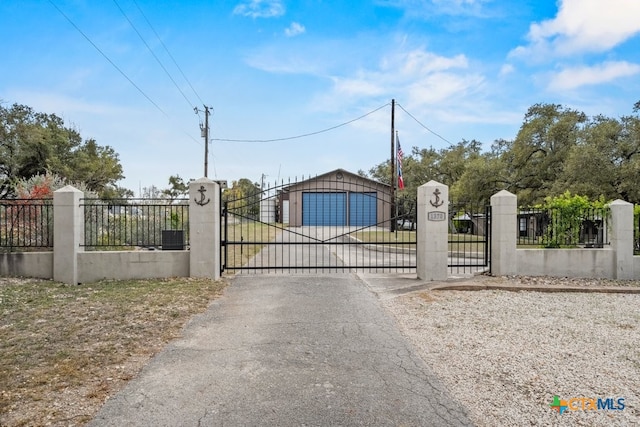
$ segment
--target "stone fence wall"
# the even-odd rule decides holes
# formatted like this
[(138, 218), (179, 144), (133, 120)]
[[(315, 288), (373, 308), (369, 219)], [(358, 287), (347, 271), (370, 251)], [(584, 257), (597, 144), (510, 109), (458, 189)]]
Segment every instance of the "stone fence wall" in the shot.
[[(517, 219), (518, 214), (517, 197), (508, 191), (502, 191), (491, 197), (491, 274), (496, 276), (515, 275), (603, 278), (628, 280), (640, 278), (640, 257), (634, 255), (633, 205), (618, 199), (610, 204), (611, 218), (609, 226), (610, 245), (603, 248), (541, 249), (517, 249), (518, 236)], [(418, 229), (421, 233), (418, 237), (418, 277), (423, 280), (445, 280), (447, 276), (447, 242), (448, 222), (441, 220), (442, 214), (446, 214), (448, 189), (446, 185), (432, 181), (418, 188)], [(445, 205), (437, 206), (442, 200), (446, 201)]]
[(189, 204), (190, 250), (186, 251), (84, 251), (81, 245), (84, 228), (84, 217), (81, 205), (82, 192), (70, 186), (64, 187), (54, 193), (54, 247), (52, 252), (25, 252), (0, 254), (0, 276), (41, 278), (54, 280), (69, 284), (87, 283), (105, 279), (127, 279), (173, 277), (205, 277), (215, 279), (220, 278), (220, 191), (218, 183), (203, 178), (189, 183)]
[[(104, 279), (122, 279), (176, 277), (206, 277), (216, 279), (220, 277), (220, 189), (216, 182), (204, 178), (189, 183), (190, 251), (84, 251), (81, 244), (84, 227), (84, 217), (80, 206), (81, 192), (72, 187), (66, 187), (54, 192), (54, 250), (50, 252), (0, 253), (0, 276), (13, 276), (45, 278), (71, 284), (86, 283)], [(625, 279), (640, 279), (640, 257), (633, 255), (633, 204), (618, 200), (611, 204), (610, 245), (603, 248), (575, 249), (517, 249), (517, 196), (503, 190), (491, 198), (492, 213), (491, 222), (492, 243), (490, 264), (492, 275), (520, 275)], [(418, 188), (417, 256), (417, 277), (422, 280), (446, 280), (448, 276), (448, 186), (431, 181)]]

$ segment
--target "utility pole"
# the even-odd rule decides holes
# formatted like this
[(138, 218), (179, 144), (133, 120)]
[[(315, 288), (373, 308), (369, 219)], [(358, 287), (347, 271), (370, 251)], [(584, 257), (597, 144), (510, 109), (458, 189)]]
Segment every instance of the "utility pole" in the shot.
[(209, 126), (208, 122), (209, 116), (209, 108), (208, 106), (204, 106), (205, 110), (205, 114), (204, 137), (205, 147), (204, 170), (204, 178), (208, 177), (208, 156), (209, 134)]
[[(204, 157), (204, 178), (208, 177), (208, 155), (209, 133), (209, 116), (210, 112), (208, 106), (204, 105), (205, 121), (204, 126), (201, 122), (200, 126), (201, 130), (201, 135), (204, 139), (205, 150)], [(201, 111), (197, 107), (193, 109), (197, 115)]]
[(391, 220), (390, 231), (395, 233), (396, 227), (395, 210), (396, 200), (396, 193), (395, 150), (395, 99), (392, 99), (391, 104), (391, 155), (390, 159), (391, 165), (391, 209), (390, 216)]

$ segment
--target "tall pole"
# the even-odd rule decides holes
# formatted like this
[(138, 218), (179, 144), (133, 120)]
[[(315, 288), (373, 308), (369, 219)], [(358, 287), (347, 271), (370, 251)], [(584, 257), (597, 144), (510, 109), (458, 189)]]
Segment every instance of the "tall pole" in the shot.
[(391, 220), (390, 231), (394, 232), (396, 228), (395, 210), (396, 198), (396, 188), (395, 155), (395, 99), (392, 99), (391, 104), (391, 166), (391, 211), (390, 216)]
[(209, 133), (209, 126), (208, 122), (209, 114), (209, 107), (205, 105), (205, 114), (204, 137), (205, 148), (204, 161), (204, 178), (208, 177), (208, 155)]

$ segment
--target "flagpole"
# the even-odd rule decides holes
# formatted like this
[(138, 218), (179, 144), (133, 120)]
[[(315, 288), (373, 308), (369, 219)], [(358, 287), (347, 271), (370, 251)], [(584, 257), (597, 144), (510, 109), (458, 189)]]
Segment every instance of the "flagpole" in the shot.
[(396, 230), (396, 221), (395, 217), (396, 209), (396, 188), (395, 181), (396, 183), (395, 170), (395, 103), (395, 99), (392, 99), (391, 104), (391, 172), (391, 210), (390, 214), (391, 216), (391, 220), (390, 231), (393, 232)]
[[(397, 239), (397, 227), (398, 209), (398, 205), (399, 204), (395, 203), (395, 216), (396, 220), (394, 221), (396, 224), (396, 241)], [(399, 169), (397, 174), (396, 172), (396, 178), (395, 176), (396, 184), (395, 188), (397, 189), (399, 185), (398, 183), (399, 181), (399, 175), (400, 171)], [(395, 134), (395, 141), (397, 145), (398, 137), (398, 132), (396, 129)], [(398, 169), (401, 166), (397, 165)], [(404, 222), (403, 220), (403, 224), (404, 226)], [(397, 158), (396, 161), (397, 163)]]

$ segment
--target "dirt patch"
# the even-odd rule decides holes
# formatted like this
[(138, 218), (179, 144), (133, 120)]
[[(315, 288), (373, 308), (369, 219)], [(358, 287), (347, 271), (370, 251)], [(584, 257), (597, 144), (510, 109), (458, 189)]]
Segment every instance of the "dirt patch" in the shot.
[(179, 336), (185, 324), (194, 314), (204, 311), (213, 299), (220, 295), (226, 282), (201, 279), (178, 279), (123, 281), (108, 281), (78, 286), (71, 286), (49, 281), (0, 278), (0, 426), (72, 426), (83, 425), (91, 420), (107, 398), (119, 390), (169, 341)]

